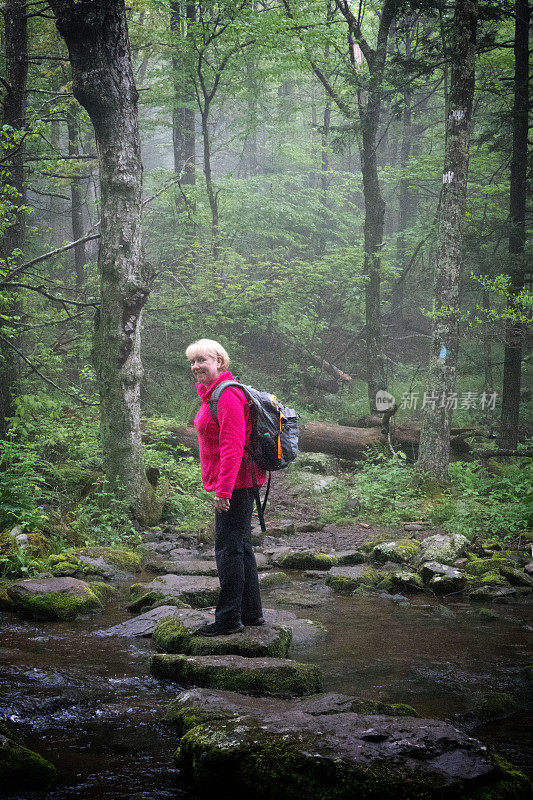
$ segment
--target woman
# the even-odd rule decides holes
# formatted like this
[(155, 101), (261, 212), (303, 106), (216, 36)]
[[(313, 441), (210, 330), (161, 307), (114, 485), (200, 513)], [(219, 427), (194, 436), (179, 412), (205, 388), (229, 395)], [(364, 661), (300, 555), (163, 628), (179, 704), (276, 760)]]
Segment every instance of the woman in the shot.
[[(186, 354), (197, 382), (197, 391), (203, 402), (195, 418), (194, 424), (198, 434), (202, 481), (204, 488), (215, 493), (215, 552), (221, 590), (215, 613), (215, 622), (198, 629), (197, 633), (206, 636), (225, 635), (240, 632), (247, 626), (261, 625), (265, 622), (262, 611), (256, 562), (251, 541), (251, 521), (253, 505), (253, 488), (252, 468), (244, 451), (245, 445), (249, 440), (251, 429), (249, 408), (243, 390), (230, 386), (221, 393), (217, 409), (218, 423), (213, 420), (210, 409), (211, 394), (216, 386), (226, 380), (235, 380), (229, 369), (229, 356), (220, 343), (209, 339), (202, 339), (188, 346)], [(265, 473), (255, 467), (257, 485), (261, 485), (266, 477)]]

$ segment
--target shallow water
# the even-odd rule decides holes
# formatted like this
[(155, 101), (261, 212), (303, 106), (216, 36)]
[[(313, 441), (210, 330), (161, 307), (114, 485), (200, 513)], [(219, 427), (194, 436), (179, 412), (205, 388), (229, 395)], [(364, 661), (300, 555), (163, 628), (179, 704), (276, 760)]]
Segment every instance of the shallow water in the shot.
[[(128, 611), (117, 609), (117, 596), (103, 614), (61, 623), (23, 621), (11, 614), (0, 613), (2, 644), (0, 651), (0, 716), (25, 742), (59, 767), (62, 783), (49, 792), (29, 792), (16, 795), (19, 800), (64, 800), (68, 798), (120, 800), (161, 800), (172, 797), (194, 800), (171, 765), (176, 743), (175, 733), (160, 721), (166, 705), (181, 688), (176, 684), (148, 676), (151, 639), (96, 638), (92, 632), (129, 618)], [(297, 610), (298, 616), (310, 617), (324, 623), (328, 632), (312, 645), (293, 649), (292, 657), (317, 663), (323, 671), (325, 691), (337, 691), (367, 699), (410, 703), (421, 715), (447, 719), (460, 725), (473, 692), (507, 691), (518, 700), (521, 709), (513, 717), (476, 728), (473, 734), (531, 773), (533, 754), (526, 727), (531, 729), (532, 703), (522, 669), (532, 661), (528, 649), (533, 623), (531, 610), (524, 605), (492, 606), (499, 618), (482, 622), (467, 604), (443, 604), (419, 595), (406, 605), (401, 601), (377, 597), (342, 597), (335, 595), (318, 608)], [(265, 592), (265, 605), (273, 607)]]

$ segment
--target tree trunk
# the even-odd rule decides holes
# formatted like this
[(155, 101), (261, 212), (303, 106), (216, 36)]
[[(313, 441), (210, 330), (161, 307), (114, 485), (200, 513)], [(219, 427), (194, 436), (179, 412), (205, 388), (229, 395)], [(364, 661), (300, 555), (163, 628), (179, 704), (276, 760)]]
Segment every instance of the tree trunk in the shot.
[(453, 403), (449, 400), (454, 394), (458, 348), (458, 295), (462, 249), (462, 231), (466, 205), (470, 128), (475, 79), (475, 39), (478, 11), (478, 0), (456, 0), (453, 27), (452, 67), (446, 128), (445, 156), (435, 271), (435, 309), (427, 384), (418, 463), (419, 470), (439, 480), (447, 478), (450, 452), (450, 431)]
[[(26, 87), (28, 67), (28, 42), (26, 8), (26, 0), (7, 0), (4, 7), (5, 35), (6, 91), (3, 102), (3, 123), (19, 131), (24, 126), (26, 110)], [(12, 187), (17, 194), (8, 196), (10, 203), (14, 206), (13, 221), (6, 229), (0, 247), (0, 257), (4, 262), (16, 251), (22, 248), (25, 234), (25, 215), (22, 209), (25, 202), (24, 161), (24, 145), (22, 143), (6, 153), (8, 157), (3, 166), (2, 181), (4, 185)], [(0, 342), (0, 437), (4, 438), (7, 431), (7, 419), (14, 414), (14, 399), (16, 383), (18, 378), (18, 360), (15, 352), (8, 342), (15, 337), (5, 329), (13, 326), (9, 323), (0, 327), (2, 338)], [(13, 293), (8, 302), (1, 310), (5, 318), (14, 317), (19, 313), (19, 304)]]
[[(83, 213), (82, 196), (83, 198), (82, 182), (78, 174), (74, 174), (71, 180), (71, 213), (73, 242), (81, 239), (84, 234)], [(68, 147), (69, 155), (75, 157), (79, 155), (78, 119), (74, 109), (70, 108), (67, 113)], [(79, 242), (74, 249), (74, 261), (76, 288), (79, 295), (84, 284), (86, 255), (84, 242)]]
[[(513, 308), (513, 299), (524, 288), (527, 268), (525, 254), (526, 228), (525, 224), (526, 204), (528, 139), (528, 117), (529, 99), (528, 95), (529, 57), (528, 37), (531, 8), (529, 0), (515, 0), (515, 35), (514, 46), (515, 62), (513, 118), (513, 151), (511, 164), (509, 253), (511, 260), (510, 276), (511, 280), (509, 306)], [(502, 448), (516, 449), (518, 437), (522, 359), (522, 345), (525, 332), (523, 326), (508, 321), (505, 332), (505, 341), (500, 444)]]
[[(181, 65), (178, 57), (173, 54), (172, 65), (174, 76), (174, 96), (175, 104), (173, 110), (173, 142), (174, 168), (176, 175), (181, 175), (181, 185), (195, 185), (195, 113), (193, 108), (184, 107), (184, 103), (188, 103), (192, 100), (193, 88), (184, 86), (185, 75), (180, 74)], [(185, 0), (185, 13), (183, 13), (183, 0), (172, 0), (171, 7), (170, 27), (173, 32), (185, 38), (190, 34), (190, 24), (196, 20), (196, 8), (194, 0)]]
[(204, 162), (204, 172), (206, 183), (206, 187), (211, 213), (211, 243), (213, 260), (216, 262), (219, 256), (219, 224), (218, 197), (213, 185), (211, 163), (211, 157), (210, 142), (208, 126), (210, 106), (207, 99), (201, 112)]
[(148, 521), (152, 511), (153, 494), (146, 478), (142, 460), (140, 422), (140, 383), (143, 372), (140, 354), (140, 339), (142, 310), (149, 293), (150, 271), (142, 249), (141, 230), (142, 170), (137, 114), (137, 93), (133, 76), (124, 4), (123, 0), (50, 0), (57, 22), (57, 26), (68, 47), (73, 79), (73, 93), (89, 114), (94, 127), (100, 160), (101, 212), (102, 221), (99, 266), (101, 281), (101, 312), (95, 335), (95, 352), (101, 404), (101, 437), (105, 473), (118, 495), (125, 498), (140, 521)]

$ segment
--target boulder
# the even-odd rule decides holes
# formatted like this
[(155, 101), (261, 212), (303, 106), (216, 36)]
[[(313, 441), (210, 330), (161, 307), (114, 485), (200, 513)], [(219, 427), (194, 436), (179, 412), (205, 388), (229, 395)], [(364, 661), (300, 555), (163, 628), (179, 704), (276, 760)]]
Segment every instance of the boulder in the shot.
[(488, 601), (504, 603), (517, 596), (517, 589), (509, 586), (488, 585), (484, 585), (470, 592), (469, 597), (470, 600), (476, 602), (484, 602)]
[(220, 590), (219, 580), (213, 577), (168, 574), (160, 577), (147, 584), (134, 584), (130, 589), (132, 600), (128, 608), (133, 611), (141, 611), (158, 605), (179, 603), (186, 606), (200, 607), (207, 607), (216, 604)]
[(288, 610), (263, 608), (263, 614), (267, 623), (291, 628), (292, 634), (292, 646), (302, 650), (314, 644), (326, 633), (326, 629), (323, 624), (306, 618), (297, 617), (295, 613)]
[(260, 588), (267, 588), (280, 586), (288, 584), (292, 581), (287, 574), (281, 571), (273, 572), (258, 573)]
[(159, 620), (153, 632), (153, 640), (156, 647), (160, 652), (196, 655), (238, 655), (248, 657), (265, 657), (269, 656), (283, 658), (287, 656), (292, 637), (292, 630), (288, 627), (276, 626), (268, 624), (253, 627), (248, 625), (242, 632), (225, 636), (206, 637), (194, 634), (198, 624), (191, 625), (173, 615)]
[(337, 563), (336, 555), (320, 553), (309, 551), (295, 551), (279, 555), (273, 562), (284, 569), (295, 569), (299, 570), (312, 569), (328, 570)]
[(465, 554), (469, 544), (468, 539), (460, 534), (437, 534), (424, 538), (420, 543), (420, 549), (418, 553), (418, 559), (420, 562), (425, 561), (436, 561), (441, 563), (450, 564)]
[(533, 589), (533, 577), (528, 574), (524, 571), (507, 567), (501, 567), (500, 572), (509, 583), (513, 586), (529, 587)]
[(434, 577), (449, 574), (450, 569), (455, 573), (459, 572), (458, 570), (445, 564), (435, 561), (429, 561), (431, 562), (426, 562), (421, 565), (419, 571), (424, 582), (427, 583)]
[(413, 560), (419, 552), (420, 544), (417, 540), (409, 538), (402, 538), (397, 540), (379, 543), (373, 547), (372, 554), (373, 558), (381, 562), (390, 561), (398, 563), (404, 563)]
[(364, 586), (369, 588), (386, 590), (390, 588), (392, 584), (391, 579), (391, 573), (387, 571), (375, 569), (368, 564), (363, 564), (350, 567), (335, 567), (330, 570), (326, 578), (326, 584), (332, 588), (335, 592), (347, 594), (351, 594), (354, 590)]
[(80, 560), (84, 557), (95, 559), (102, 559), (106, 566), (112, 566), (117, 568), (123, 572), (135, 573), (140, 571), (141, 566), (141, 555), (133, 551), (117, 547), (92, 546), (84, 548), (79, 551)]
[(364, 563), (367, 559), (367, 555), (360, 550), (351, 550), (337, 551), (333, 554), (337, 557), (337, 566), (351, 566)]
[(445, 595), (463, 591), (467, 583), (466, 577), (460, 571), (453, 568), (451, 568), (445, 575), (435, 575), (428, 583), (428, 588), (437, 594), (441, 595)]
[(392, 590), (400, 592), (415, 592), (423, 589), (423, 583), (422, 578), (418, 574), (404, 570), (405, 571), (399, 571), (391, 572), (390, 577), (392, 584)]
[(54, 578), (29, 579), (16, 582), (8, 587), (7, 592), (18, 610), (25, 614), (37, 619), (62, 620), (71, 619), (79, 615), (100, 607), (100, 601), (86, 582), (70, 577), (52, 577)]
[(481, 558), (471, 555), (465, 567), (465, 571), (468, 575), (475, 576), (482, 576), (487, 573), (499, 571), (503, 569), (516, 569), (516, 563), (507, 557), (496, 556), (488, 558)]
[(195, 689), (182, 693), (169, 707), (166, 718), (176, 725), (181, 739), (175, 758), (185, 777), (194, 783), (195, 794), (202, 798), (240, 794), (260, 800), (290, 800), (301, 796), (309, 800), (380, 800), (392, 798), (396, 800), (440, 800), (444, 797), (478, 800), (483, 797), (501, 800), (524, 800), (530, 797), (531, 785), (521, 771), (490, 755), (482, 743), (444, 722), (403, 716), (367, 715), (348, 710), (350, 699), (328, 696), (288, 701), (273, 700), (269, 698), (239, 698), (229, 692), (211, 692)]
[(321, 674), (319, 668), (313, 664), (301, 663), (281, 658), (248, 658), (236, 655), (214, 656), (197, 656), (157, 654), (151, 657), (150, 668), (151, 675), (161, 678), (168, 678), (182, 683), (214, 688), (226, 689), (247, 694), (286, 697), (308, 695), (321, 691)]
[(4, 729), (0, 727), (0, 791), (2, 795), (15, 794), (19, 796), (20, 792), (31, 790), (43, 791), (49, 788), (56, 778), (57, 771), (54, 765), (7, 734)]

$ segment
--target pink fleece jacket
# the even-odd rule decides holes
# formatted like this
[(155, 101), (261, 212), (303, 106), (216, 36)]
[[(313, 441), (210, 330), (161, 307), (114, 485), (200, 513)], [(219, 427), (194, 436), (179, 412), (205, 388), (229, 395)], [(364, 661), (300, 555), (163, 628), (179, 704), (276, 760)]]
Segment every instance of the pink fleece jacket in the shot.
[[(251, 465), (244, 451), (244, 446), (249, 440), (251, 430), (250, 413), (244, 393), (240, 388), (230, 387), (224, 390), (218, 402), (217, 413), (219, 425), (212, 419), (209, 402), (214, 388), (223, 381), (235, 379), (230, 371), (223, 371), (207, 389), (202, 383), (197, 383), (197, 391), (203, 402), (194, 420), (194, 424), (198, 434), (202, 482), (206, 491), (214, 491), (216, 496), (230, 498), (234, 489), (251, 487), (253, 483)], [(266, 478), (266, 472), (255, 467), (257, 485), (263, 484)]]

